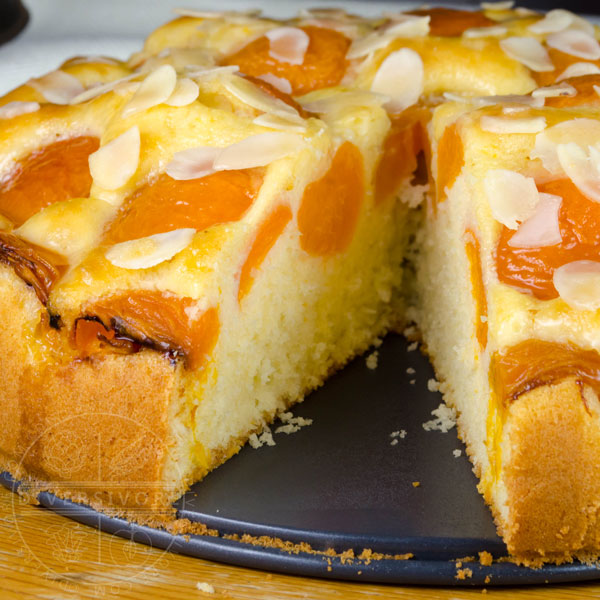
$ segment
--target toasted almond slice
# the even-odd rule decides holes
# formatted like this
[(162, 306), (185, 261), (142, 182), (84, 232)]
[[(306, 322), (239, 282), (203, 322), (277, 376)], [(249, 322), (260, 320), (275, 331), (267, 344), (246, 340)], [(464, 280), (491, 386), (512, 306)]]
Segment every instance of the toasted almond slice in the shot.
[(139, 88), (129, 102), (127, 103), (122, 112), (122, 117), (125, 118), (165, 102), (171, 95), (175, 88), (177, 80), (177, 75), (175, 69), (170, 65), (162, 65), (148, 75), (141, 84)]
[(306, 127), (304, 123), (299, 123), (295, 120), (289, 120), (280, 116), (268, 113), (263, 113), (254, 119), (253, 123), (257, 125), (273, 129), (303, 133), (306, 131)]
[(153, 267), (172, 258), (190, 244), (197, 230), (190, 228), (183, 228), (116, 244), (106, 251), (105, 255), (109, 262), (115, 266), (127, 269), (145, 269)]
[(123, 186), (130, 179), (137, 169), (139, 163), (140, 149), (140, 133), (137, 124), (103, 146), (89, 156), (89, 167), (94, 183), (107, 190), (115, 190)]
[(26, 83), (43, 95), (48, 102), (61, 105), (69, 104), (70, 101), (79, 94), (84, 91), (84, 87), (78, 79), (72, 75), (60, 70), (55, 70), (39, 78), (30, 80)]
[(584, 147), (596, 144), (600, 137), (600, 122), (594, 119), (578, 118), (562, 122), (547, 129), (537, 135), (534, 147), (530, 154), (530, 158), (541, 160), (545, 169), (555, 175), (561, 175), (562, 169), (557, 154), (557, 145), (564, 144), (575, 140)]
[(560, 165), (564, 171), (581, 193), (591, 200), (600, 203), (600, 152), (592, 146), (589, 147), (589, 154), (579, 145), (573, 142), (563, 144), (557, 144), (556, 151)]
[(508, 241), (508, 245), (512, 247), (525, 248), (531, 248), (544, 247), (559, 244), (562, 240), (559, 223), (559, 214), (562, 198), (559, 196), (543, 193), (539, 193), (539, 200), (534, 214), (520, 225), (517, 231)]
[(535, 98), (542, 97), (542, 98), (551, 97), (562, 97), (560, 96), (570, 97), (575, 96), (577, 92), (576, 88), (565, 82), (549, 86), (538, 88), (532, 91), (531, 95)]
[(558, 82), (568, 78), (577, 77), (593, 74), (600, 74), (600, 67), (599, 67), (593, 63), (583, 62), (578, 62), (570, 65), (558, 76), (556, 81)]
[(277, 61), (295, 65), (299, 65), (303, 64), (305, 55), (310, 41), (308, 34), (301, 29), (294, 27), (280, 27), (268, 31), (265, 35), (270, 42), (269, 49), (269, 55)]
[(388, 96), (368, 91), (358, 90), (348, 90), (350, 91), (339, 92), (321, 97), (315, 100), (302, 102), (303, 108), (308, 111), (319, 114), (327, 114), (336, 112), (348, 108), (362, 107), (381, 106), (387, 104), (392, 99)]
[(480, 5), (483, 10), (496, 11), (504, 11), (512, 9), (515, 3), (513, 0), (503, 0), (496, 2), (481, 2)]
[(287, 79), (275, 76), (271, 73), (266, 73), (257, 77), (257, 78), (262, 80), (271, 85), (280, 91), (287, 94), (292, 94), (292, 88), (291, 84)]
[(386, 106), (390, 111), (401, 111), (416, 103), (423, 92), (424, 82), (424, 71), (423, 62), (419, 54), (410, 48), (403, 48), (388, 55), (381, 64), (371, 84), (371, 91), (391, 97)]
[(510, 118), (505, 116), (482, 116), (480, 120), (480, 126), (482, 130), (499, 134), (525, 134), (538, 133), (546, 128), (546, 119), (543, 117)]
[(568, 28), (573, 22), (575, 15), (569, 11), (561, 9), (552, 9), (543, 18), (528, 27), (529, 31), (536, 34), (545, 34), (558, 32)]
[(137, 74), (133, 74), (107, 83), (94, 86), (87, 89), (70, 100), (69, 104), (75, 105), (89, 100), (114, 90), (118, 86), (123, 83), (127, 82), (139, 76)]
[(567, 303), (571, 307), (582, 310), (596, 310), (600, 308), (600, 263), (595, 261), (583, 260), (568, 263), (556, 269), (553, 275), (553, 283), (561, 299)]
[(244, 169), (268, 165), (274, 161), (289, 155), (298, 153), (303, 145), (303, 139), (299, 135), (285, 132), (269, 132), (251, 136), (237, 143), (223, 149), (214, 162), (214, 170), (231, 170)]
[(600, 59), (600, 45), (596, 39), (591, 35), (581, 30), (566, 30), (549, 35), (546, 41), (548, 46), (570, 55), (587, 60), (596, 60)]
[(600, 96), (600, 86), (596, 85), (593, 85), (593, 88), (596, 93)]
[(532, 70), (538, 72), (550, 71), (554, 70), (554, 66), (546, 50), (539, 41), (533, 38), (514, 36), (501, 40), (500, 45), (505, 54), (511, 58), (520, 62)]
[(11, 119), (21, 115), (38, 111), (40, 108), (40, 104), (36, 102), (32, 102), (12, 101), (0, 107), (0, 119)]
[(188, 65), (186, 68), (187, 77), (197, 79), (219, 77), (233, 74), (239, 72), (239, 66), (233, 65), (210, 67), (206, 67), (195, 65)]
[(516, 230), (519, 224), (533, 216), (539, 201), (539, 194), (534, 179), (513, 171), (501, 169), (488, 171), (484, 179), (484, 190), (489, 203), (492, 214), (495, 219), (510, 229)]
[(222, 149), (216, 147), (203, 146), (199, 147), (191, 148), (175, 153), (172, 160), (165, 166), (165, 172), (172, 178), (176, 180), (188, 180), (201, 178), (214, 172), (213, 164)]
[(219, 19), (235, 15), (245, 17), (255, 17), (260, 15), (262, 11), (259, 9), (252, 9), (244, 11), (221, 11), (199, 10), (181, 7), (183, 8), (174, 8), (172, 11), (181, 16), (186, 16), (195, 18), (210, 19)]
[(355, 39), (352, 43), (346, 55), (346, 60), (352, 60), (364, 57), (376, 51), (389, 45), (394, 39), (392, 36), (388, 36), (379, 32), (373, 32), (365, 36)]
[(188, 78), (180, 78), (177, 82), (174, 90), (165, 103), (170, 106), (174, 106), (179, 107), (189, 105), (197, 99), (199, 94), (199, 89), (197, 84), (192, 80)]
[(508, 31), (506, 27), (499, 25), (494, 25), (494, 26), (474, 28), (471, 28), (464, 31), (462, 35), (468, 39), (491, 37), (501, 37), (505, 35)]
[(97, 63), (115, 65), (119, 65), (119, 61), (106, 56), (98, 55), (88, 55), (86, 56), (81, 56), (75, 57), (67, 61), (69, 65), (78, 64), (93, 63)]
[(344, 19), (348, 17), (348, 13), (344, 9), (338, 8), (333, 8), (325, 7), (323, 8), (316, 8), (300, 9), (298, 13), (299, 17), (332, 18), (333, 19)]
[(534, 98), (529, 95), (509, 95), (487, 96), (465, 96), (449, 92), (444, 92), (443, 97), (451, 101), (468, 103), (477, 106), (487, 106), (509, 104), (516, 104), (522, 106), (523, 109), (532, 108), (540, 108), (544, 106), (544, 98)]

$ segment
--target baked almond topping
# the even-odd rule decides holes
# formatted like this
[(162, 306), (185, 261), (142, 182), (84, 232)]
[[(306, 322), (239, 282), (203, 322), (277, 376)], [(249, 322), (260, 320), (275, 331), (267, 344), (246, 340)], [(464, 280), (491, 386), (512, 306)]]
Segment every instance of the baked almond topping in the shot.
[(483, 10), (498, 11), (504, 11), (512, 9), (514, 5), (514, 0), (502, 0), (497, 2), (481, 2), (480, 6)]
[(292, 87), (290, 83), (286, 78), (278, 77), (270, 73), (264, 73), (266, 74), (259, 75), (256, 79), (260, 79), (268, 83), (280, 91), (286, 94), (292, 94)]
[(12, 101), (0, 107), (0, 119), (11, 119), (21, 115), (38, 111), (40, 108), (40, 104), (36, 102), (30, 102)]
[(175, 153), (172, 160), (166, 166), (165, 171), (170, 177), (176, 180), (188, 180), (200, 178), (210, 174), (214, 172), (214, 162), (222, 149), (214, 147), (205, 146), (192, 148)]
[(299, 133), (304, 133), (306, 130), (306, 126), (297, 122), (297, 120), (290, 120), (280, 116), (267, 113), (263, 113), (254, 119), (253, 123), (260, 126), (285, 131), (289, 131)]
[(588, 146), (587, 153), (579, 144), (572, 142), (564, 144), (559, 144), (556, 149), (558, 160), (563, 170), (583, 195), (592, 200), (600, 203), (600, 150), (593, 146)]
[(554, 85), (538, 88), (532, 91), (531, 95), (535, 98), (540, 97), (547, 98), (545, 97), (575, 96), (577, 92), (576, 88), (566, 82), (565, 82)]
[(535, 117), (517, 118), (502, 116), (482, 116), (480, 120), (480, 126), (482, 130), (499, 134), (528, 134), (540, 132), (546, 128), (546, 119), (543, 117)]
[(600, 67), (593, 63), (583, 62), (578, 62), (570, 65), (558, 76), (556, 80), (557, 82), (566, 79), (588, 75), (600, 74)]
[(536, 34), (545, 34), (558, 32), (568, 28), (572, 23), (575, 15), (568, 11), (563, 9), (552, 9), (543, 18), (528, 27), (529, 31)]
[(347, 108), (368, 107), (381, 106), (391, 101), (389, 96), (367, 91), (357, 90), (351, 90), (347, 91), (336, 91), (335, 93), (322, 96), (314, 100), (303, 101), (302, 105), (304, 109), (317, 114), (326, 114), (338, 112)]
[(180, 78), (177, 82), (174, 90), (165, 103), (170, 106), (180, 107), (188, 105), (195, 101), (199, 94), (199, 89), (197, 84), (189, 78)]
[(84, 87), (78, 79), (72, 75), (60, 70), (56, 70), (36, 79), (29, 80), (28, 84), (42, 94), (47, 101), (54, 104), (64, 105), (69, 103), (72, 99), (84, 91)]
[(145, 269), (153, 267), (172, 258), (189, 245), (197, 230), (190, 228), (184, 228), (115, 244), (104, 253), (110, 263), (123, 269)]
[(134, 95), (124, 108), (122, 112), (122, 117), (125, 118), (142, 111), (163, 103), (167, 101), (175, 89), (177, 81), (177, 75), (175, 69), (170, 65), (162, 65), (146, 77)]
[(136, 171), (139, 163), (140, 149), (140, 134), (138, 126), (136, 125), (103, 146), (89, 157), (89, 167), (94, 183), (107, 190), (115, 190), (126, 184)]
[(187, 77), (195, 79), (199, 79), (225, 76), (239, 72), (239, 66), (235, 65), (208, 67), (200, 67), (197, 65), (189, 65), (186, 71)]
[(548, 46), (567, 54), (587, 60), (595, 60), (600, 59), (600, 45), (594, 37), (583, 31), (577, 30), (565, 30), (548, 36), (546, 42)]
[(402, 48), (386, 57), (380, 66), (371, 85), (371, 91), (388, 96), (392, 99), (386, 104), (386, 108), (393, 112), (399, 112), (416, 103), (423, 92), (424, 82), (424, 71), (423, 62), (419, 54), (410, 48)]
[(270, 42), (269, 51), (271, 57), (280, 62), (288, 63), (294, 65), (299, 65), (303, 64), (305, 55), (309, 44), (310, 39), (306, 32), (301, 29), (293, 27), (281, 27), (268, 31), (265, 35)]
[(554, 71), (554, 66), (549, 56), (547, 51), (540, 42), (533, 38), (527, 37), (519, 37), (515, 36), (504, 39), (500, 41), (500, 45), (505, 54), (511, 58), (520, 62), (535, 72)]
[(174, 11), (177, 15), (195, 18), (210, 19), (220, 19), (226, 17), (255, 17), (260, 15), (262, 11), (259, 9), (252, 9), (244, 11), (222, 11), (200, 10), (185, 8), (175, 8)]
[(497, 169), (488, 171), (484, 180), (484, 187), (493, 217), (498, 221), (510, 229), (516, 230), (519, 224), (533, 216), (539, 201), (539, 196), (534, 179), (513, 171)]
[(563, 300), (572, 307), (582, 310), (596, 310), (600, 308), (600, 262), (585, 260), (570, 262), (554, 270), (553, 283), (561, 298)]
[(560, 196), (543, 193), (539, 193), (539, 199), (534, 214), (522, 223), (515, 234), (508, 241), (509, 246), (520, 248), (535, 248), (555, 245), (561, 242), (562, 238), (559, 225), (559, 213), (562, 201)]
[(106, 83), (90, 87), (71, 99), (69, 103), (73, 105), (87, 101), (114, 90), (120, 85), (133, 79), (139, 76), (138, 74), (131, 74), (131, 75)]
[(463, 36), (468, 39), (491, 37), (500, 37), (505, 35), (508, 31), (506, 27), (499, 25), (486, 27), (478, 28), (474, 28), (468, 29), (463, 32)]

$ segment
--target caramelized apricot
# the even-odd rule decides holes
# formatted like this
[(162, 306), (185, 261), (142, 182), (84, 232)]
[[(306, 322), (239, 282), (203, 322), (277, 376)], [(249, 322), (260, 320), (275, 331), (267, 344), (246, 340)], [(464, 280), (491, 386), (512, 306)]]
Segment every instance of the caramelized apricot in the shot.
[[(554, 84), (559, 76), (564, 72), (566, 68), (575, 63), (582, 62), (581, 58), (562, 52), (561, 51), (551, 47), (547, 47), (548, 54), (555, 68), (551, 71), (539, 72), (531, 72), (531, 74), (539, 86), (546, 86)], [(585, 60), (584, 62), (589, 62), (599, 67), (600, 67), (600, 60), (592, 61)]]
[(241, 270), (240, 275), (238, 294), (238, 302), (242, 300), (250, 290), (253, 284), (255, 277), (255, 272), (261, 265), (268, 253), (282, 233), (292, 217), (292, 213), (289, 207), (285, 205), (280, 205), (266, 218), (259, 228), (250, 250)]
[(600, 354), (593, 350), (585, 350), (572, 344), (564, 344), (533, 339), (525, 341), (494, 355), (491, 364), (491, 380), (497, 397), (506, 403), (514, 400), (524, 393), (539, 386), (556, 382), (567, 377), (574, 376), (577, 380), (590, 386), (600, 393)]
[(472, 293), (475, 300), (475, 326), (476, 336), (481, 350), (485, 349), (487, 345), (488, 332), (487, 317), (487, 306), (481, 261), (480, 244), (478, 239), (474, 232), (470, 230), (465, 230), (465, 249), (469, 264), (472, 289)]
[(0, 213), (18, 226), (40, 210), (54, 203), (73, 198), (88, 197), (92, 182), (88, 164), (88, 156), (99, 148), (99, 140), (94, 137), (83, 136), (56, 142), (30, 154), (19, 162), (11, 176), (0, 185)]
[(265, 35), (253, 41), (237, 52), (225, 58), (222, 64), (227, 65), (238, 65), (241, 71), (247, 75), (255, 77), (269, 73), (289, 81), (294, 95), (299, 95), (323, 88), (338, 85), (344, 76), (348, 64), (345, 57), (351, 41), (341, 33), (334, 30), (311, 26), (301, 28), (309, 37), (309, 44), (304, 57), (303, 63), (299, 65), (281, 62), (270, 55), (270, 41)]
[(437, 181), (436, 202), (441, 204), (446, 198), (447, 192), (452, 186), (456, 180), (462, 169), (464, 164), (464, 150), (461, 136), (456, 123), (454, 123), (446, 128), (438, 144), (437, 155)]
[[(166, 352), (183, 355), (189, 368), (196, 369), (203, 365), (216, 343), (220, 326), (217, 308), (210, 308), (198, 314), (195, 300), (151, 290), (136, 290), (130, 292), (111, 295), (96, 301), (85, 308), (84, 317), (99, 320), (106, 330), (111, 329), (120, 337), (132, 340), (141, 345)], [(90, 325), (83, 325), (88, 331), (84, 331), (77, 335), (78, 324), (75, 331), (75, 342), (82, 351), (89, 351), (89, 339), (95, 333), (89, 331)], [(96, 337), (99, 333), (109, 341), (113, 339), (96, 328)]]
[(298, 213), (298, 225), (301, 236), (300, 245), (308, 253), (315, 256), (328, 256), (344, 251), (351, 243), (357, 223), (365, 192), (363, 158), (357, 147), (350, 142), (345, 142), (337, 151), (327, 172), (319, 179), (309, 184), (305, 189)]
[(571, 85), (577, 90), (577, 94), (573, 96), (567, 96), (547, 97), (545, 100), (545, 106), (556, 108), (574, 107), (583, 106), (596, 107), (600, 106), (600, 96), (593, 87), (596, 86), (600, 87), (600, 74), (593, 74), (584, 76), (566, 79), (564, 82)]
[(559, 224), (562, 240), (559, 244), (540, 248), (518, 248), (507, 245), (514, 232), (503, 226), (496, 252), (496, 266), (498, 277), (501, 282), (532, 294), (538, 299), (545, 300), (556, 298), (558, 294), (553, 284), (553, 274), (555, 269), (571, 261), (584, 260), (600, 260), (600, 204), (584, 197), (569, 179), (561, 179), (538, 185), (539, 191), (559, 196), (563, 198), (559, 214)]
[(480, 11), (459, 10), (439, 7), (434, 8), (408, 11), (407, 14), (419, 16), (430, 16), (430, 35), (442, 37), (451, 37), (460, 36), (466, 29), (491, 26), (496, 23), (487, 17)]
[(303, 106), (298, 103), (288, 94), (280, 90), (271, 84), (259, 78), (248, 75), (244, 75), (245, 78), (253, 83), (263, 91), (269, 95), (282, 101), (296, 110), (303, 118), (307, 118), (311, 115), (301, 107)]
[(75, 325), (73, 342), (75, 346), (79, 351), (81, 358), (86, 358), (92, 355), (105, 351), (124, 353), (130, 353), (137, 352), (141, 346), (132, 340), (117, 336), (113, 330), (105, 327), (101, 322), (93, 318), (81, 318), (76, 320)]
[(173, 179), (165, 174), (160, 175), (157, 180), (142, 187), (125, 201), (114, 221), (108, 225), (104, 241), (111, 244), (183, 228), (194, 228), (201, 231), (213, 225), (240, 220), (255, 200), (262, 184), (264, 169), (258, 168), (234, 171), (222, 171), (197, 179), (181, 181)]

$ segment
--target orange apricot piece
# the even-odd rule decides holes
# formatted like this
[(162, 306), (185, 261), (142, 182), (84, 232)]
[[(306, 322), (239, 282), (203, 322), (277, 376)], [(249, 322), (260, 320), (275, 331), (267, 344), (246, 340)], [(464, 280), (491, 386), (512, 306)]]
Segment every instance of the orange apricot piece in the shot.
[(466, 30), (472, 28), (487, 27), (495, 24), (495, 22), (484, 15), (482, 11), (458, 10), (449, 8), (437, 7), (427, 9), (408, 11), (407, 14), (419, 16), (430, 16), (430, 35), (442, 37), (451, 37), (460, 36)]
[(577, 92), (574, 96), (565, 96), (547, 97), (545, 100), (545, 106), (549, 107), (558, 108), (586, 106), (587, 107), (600, 107), (600, 94), (597, 93), (594, 86), (600, 87), (600, 74), (589, 75), (571, 78), (564, 80), (565, 83), (569, 84), (575, 88)]
[(473, 231), (469, 229), (465, 231), (465, 249), (469, 264), (472, 293), (475, 300), (475, 326), (476, 336), (481, 350), (486, 350), (488, 334), (487, 315), (487, 306), (481, 261), (480, 246), (479, 240)]
[[(560, 76), (564, 71), (568, 67), (572, 64), (583, 61), (581, 58), (565, 53), (549, 46), (547, 49), (550, 59), (555, 67), (553, 71), (535, 72), (531, 71), (531, 74), (539, 86), (547, 86), (556, 83), (556, 78)], [(590, 61), (584, 61), (589, 62), (599, 67), (600, 67), (600, 60)]]
[(464, 164), (464, 149), (462, 139), (456, 123), (454, 123), (446, 128), (438, 144), (437, 155), (437, 181), (436, 202), (441, 204), (446, 198), (447, 192), (452, 186), (456, 180), (462, 169)]

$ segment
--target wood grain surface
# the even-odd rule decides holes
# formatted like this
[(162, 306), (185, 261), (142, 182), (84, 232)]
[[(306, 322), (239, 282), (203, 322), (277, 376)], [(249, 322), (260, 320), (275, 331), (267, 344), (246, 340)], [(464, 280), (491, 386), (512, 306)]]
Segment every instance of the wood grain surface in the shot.
[[(588, 584), (501, 588), (447, 588), (403, 587), (339, 582), (282, 575), (234, 567), (169, 553), (96, 531), (45, 509), (25, 504), (18, 496), (0, 487), (0, 599), (75, 599), (118, 598), (147, 600), (170, 599), (188, 599), (293, 600), (297, 599), (354, 600), (369, 598), (394, 599), (468, 599), (492, 596), (497, 599), (521, 598), (544, 599), (600, 598), (600, 584)], [(201, 592), (197, 587), (197, 583), (206, 583), (214, 588), (214, 593)]]

